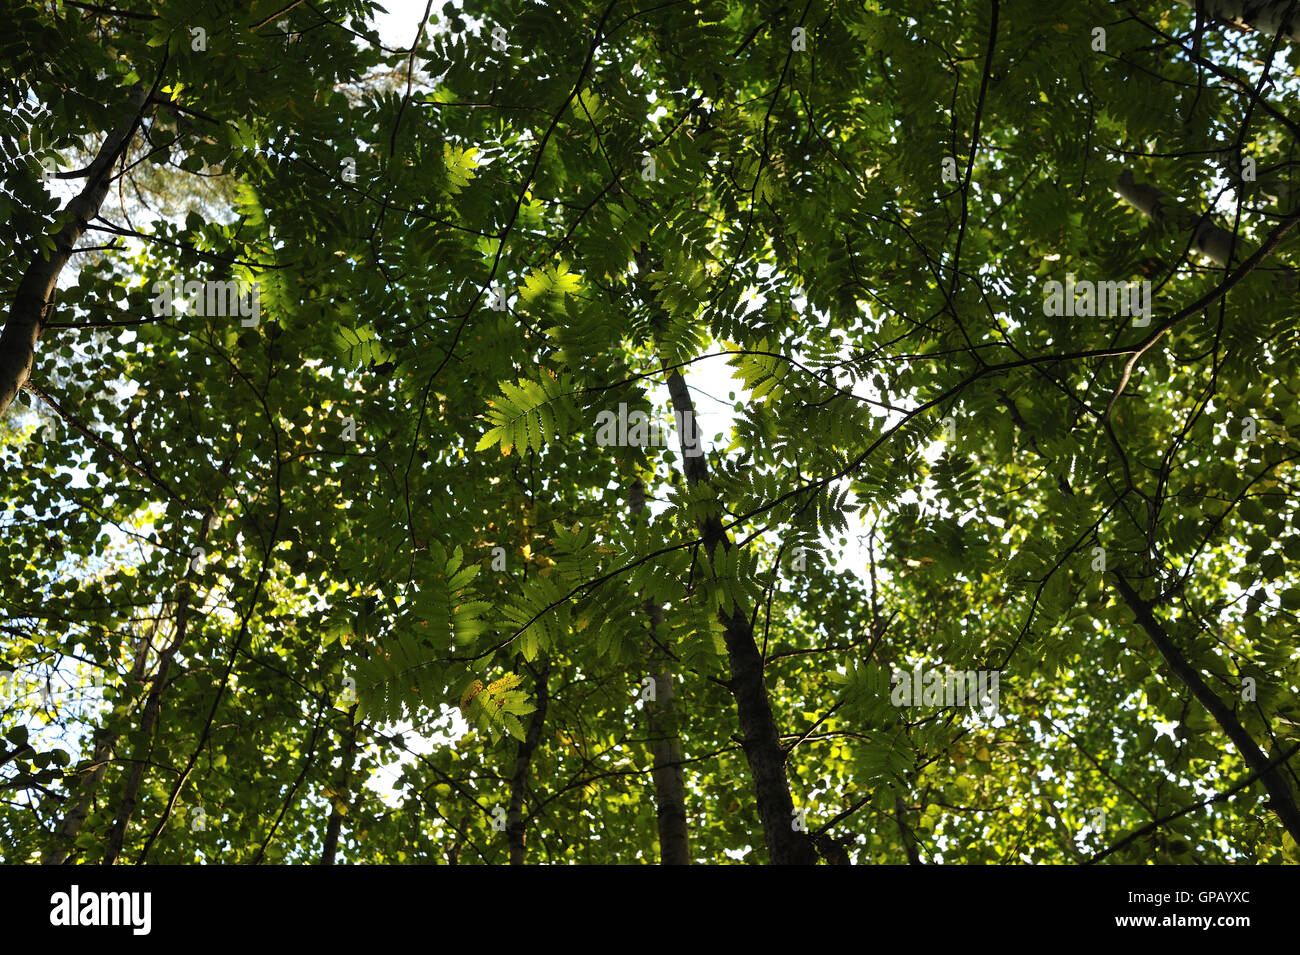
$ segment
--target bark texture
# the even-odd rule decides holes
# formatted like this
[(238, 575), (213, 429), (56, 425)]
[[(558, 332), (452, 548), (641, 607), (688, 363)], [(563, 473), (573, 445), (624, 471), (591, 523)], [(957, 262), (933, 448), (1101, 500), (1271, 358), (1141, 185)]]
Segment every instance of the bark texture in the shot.
[[(646, 701), (649, 743), (652, 759), (652, 777), (655, 791), (657, 824), (661, 865), (686, 865), (690, 863), (681, 744), (674, 701), (674, 675), (671, 659), (661, 646), (660, 639), (664, 620), (662, 610), (652, 599), (642, 605), (648, 621), (650, 644), (650, 675), (654, 682), (655, 699)], [(635, 520), (645, 512), (645, 486), (637, 480), (629, 496), (629, 509)]]
[[(1117, 178), (1117, 190), (1122, 197), (1147, 217), (1160, 224), (1170, 224), (1179, 231), (1190, 236), (1190, 248), (1223, 268), (1238, 264), (1256, 251), (1238, 236), (1234, 244), (1234, 236), (1232, 232), (1215, 224), (1208, 215), (1198, 215), (1150, 184), (1136, 183), (1130, 169), (1124, 169)], [(1300, 289), (1300, 272), (1293, 268), (1279, 265), (1273, 276), (1273, 285), (1280, 291)], [(1295, 1), (1300, 8), (1300, 0)]]
[(81, 192), (69, 202), (63, 213), (71, 216), (55, 237), (55, 248), (48, 258), (35, 253), (20, 282), (9, 311), (9, 316), (0, 337), (0, 416), (4, 415), (30, 376), (34, 360), (36, 344), (40, 336), (58, 279), (90, 221), (97, 215), (110, 187), (113, 168), (126, 151), (140, 123), (142, 111), (151, 91), (138, 84), (130, 96), (128, 117), (107, 136), (88, 172), (87, 180)]
[[(1254, 30), (1271, 36), (1279, 34), (1293, 41), (1300, 41), (1300, 3), (1295, 0), (1199, 0), (1205, 15), (1215, 19), (1230, 22), (1242, 28)], [(1198, 0), (1177, 0), (1183, 5), (1196, 10)]]
[[(818, 858), (813, 842), (806, 832), (793, 829), (793, 804), (786, 774), (786, 753), (781, 747), (764, 680), (763, 662), (754, 638), (750, 619), (742, 612), (719, 612), (731, 669), (730, 689), (736, 702), (742, 735), (742, 746), (751, 771), (759, 817), (772, 864), (817, 864)], [(679, 372), (672, 371), (667, 382), (674, 409), (684, 420), (695, 422), (694, 408), (686, 382)], [(729, 551), (732, 545), (717, 515), (700, 521), (699, 528), (705, 552), (713, 554), (719, 546)], [(683, 468), (689, 484), (694, 485), (708, 481), (706, 454), (688, 457), (684, 429), (680, 435)]]
[(1256, 773), (1271, 797), (1270, 806), (1292, 837), (1300, 842), (1300, 813), (1293, 794), (1279, 766), (1271, 766), (1269, 760), (1229, 708), (1207, 684), (1200, 673), (1189, 662), (1154, 615), (1153, 603), (1143, 600), (1126, 578), (1115, 572), (1114, 577), (1119, 591), (1138, 623), (1155, 645), (1173, 672), (1207, 710), (1227, 735), (1252, 771)]
[(511, 780), (506, 830), (509, 844), (511, 865), (523, 865), (525, 860), (525, 840), (526, 832), (523, 817), (523, 805), (532, 758), (539, 744), (549, 702), (549, 662), (544, 661), (536, 674), (536, 707), (531, 716), (524, 740), (520, 742), (516, 755), (515, 765)]
[[(103, 864), (114, 865), (122, 851), (126, 832), (134, 813), (140, 788), (152, 753), (154, 732), (161, 716), (161, 699), (169, 678), (175, 655), (184, 642), (188, 631), (191, 587), (187, 578), (182, 584), (177, 602), (175, 632), (172, 641), (160, 655), (157, 669), (151, 682), (140, 724), (140, 735), (147, 741), (132, 760), (119, 806), (119, 811), (109, 835), (108, 844)], [(203, 533), (200, 542), (205, 538), (207, 525), (205, 520)]]
[[(48, 850), (42, 861), (46, 865), (65, 864), (89, 814), (91, 803), (105, 776), (118, 742), (117, 734), (101, 730), (90, 761), (82, 770), (84, 774), (77, 788), (76, 800), (57, 830), (55, 845)], [(159, 625), (156, 618), (138, 643), (131, 673), (131, 682), (135, 684), (143, 681), (149, 650)]]
[[(109, 835), (107, 848), (103, 864), (110, 865), (115, 863), (122, 850), (126, 832), (134, 813), (139, 791), (152, 753), (154, 732), (161, 715), (161, 700), (168, 681), (175, 656), (186, 640), (190, 619), (190, 607), (193, 596), (193, 585), (191, 578), (194, 571), (194, 564), (192, 559), (178, 587), (173, 639), (160, 654), (157, 669), (152, 679), (140, 723), (140, 733), (145, 741), (132, 760), (119, 806), (119, 811)], [(203, 512), (196, 543), (200, 548), (206, 543), (215, 509), (214, 505)], [(236, 454), (233, 450), (221, 467), (222, 478), (227, 476)]]
[[(1169, 197), (1156, 187), (1136, 182), (1131, 171), (1126, 168), (1119, 175), (1117, 184), (1120, 195), (1143, 214), (1160, 224), (1170, 223), (1181, 232), (1191, 233), (1191, 249), (1211, 260), (1221, 267), (1227, 267), (1233, 248), (1233, 233), (1217, 225), (1207, 216), (1200, 216)], [(1237, 256), (1241, 255), (1242, 243), (1239, 239), (1236, 243)]]
[(357, 741), (357, 728), (355, 720), (357, 706), (355, 703), (348, 711), (348, 727), (341, 771), (341, 783), (338, 792), (332, 802), (322, 849), (321, 865), (333, 865), (341, 832), (341, 827), (350, 799), (351, 777), (354, 764)]

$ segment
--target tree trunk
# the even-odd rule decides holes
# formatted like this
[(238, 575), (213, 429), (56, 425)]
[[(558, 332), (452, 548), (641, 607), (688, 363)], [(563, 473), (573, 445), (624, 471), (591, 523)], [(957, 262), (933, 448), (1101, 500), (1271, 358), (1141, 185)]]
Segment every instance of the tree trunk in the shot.
[[(55, 836), (55, 843), (47, 852), (42, 860), (45, 865), (58, 865), (66, 862), (89, 814), (90, 805), (105, 776), (117, 744), (117, 735), (101, 731), (88, 767), (90, 774), (82, 779), (77, 789), (76, 802), (66, 815)], [(143, 680), (149, 649), (156, 634), (161, 613), (159, 617), (154, 620), (148, 630), (139, 640), (131, 673), (132, 684)]]
[(539, 743), (548, 705), (548, 684), (550, 664), (544, 661), (536, 675), (536, 708), (533, 712), (523, 741), (519, 742), (510, 788), (510, 795), (506, 830), (509, 841), (510, 865), (523, 865), (525, 858), (525, 829), (523, 819), (523, 804), (532, 757)]
[[(1284, 38), (1300, 42), (1300, 3), (1293, 0), (1199, 0), (1206, 15), (1215, 19), (1231, 22), (1240, 27), (1271, 35), (1281, 34)], [(1195, 9), (1198, 5), (1198, 0), (1178, 0), (1182, 5)]]
[(1251, 770), (1257, 774), (1271, 797), (1271, 808), (1294, 839), (1300, 842), (1300, 813), (1293, 794), (1279, 768), (1269, 766), (1269, 760), (1232, 712), (1205, 682), (1201, 675), (1177, 648), (1173, 641), (1153, 614), (1153, 604), (1142, 599), (1126, 578), (1117, 572), (1113, 576), (1121, 595), (1142, 628), (1158, 649), (1175, 675), (1214, 718), (1233, 743)]
[[(134, 812), (140, 788), (153, 747), (153, 734), (161, 713), (161, 697), (166, 686), (174, 658), (187, 636), (191, 585), (186, 578), (182, 583), (176, 610), (175, 634), (172, 641), (160, 655), (157, 670), (151, 683), (140, 725), (140, 732), (145, 741), (142, 748), (132, 760), (116, 819), (110, 833), (103, 865), (114, 865), (122, 850), (126, 832)], [(199, 541), (206, 538), (207, 524), (206, 517)]]
[[(321, 865), (333, 866), (341, 831), (342, 822), (347, 810), (350, 788), (350, 779), (355, 756), (357, 737), (357, 727), (355, 721), (355, 714), (359, 704), (354, 704), (348, 711), (348, 729), (341, 770), (341, 782), (338, 791), (331, 800), (331, 811), (328, 821), (322, 850)], [(342, 812), (339, 805), (343, 806)]]
[[(645, 600), (644, 607), (649, 626), (651, 679), (654, 687), (654, 700), (645, 700), (652, 765), (652, 775), (656, 799), (656, 812), (661, 865), (686, 865), (690, 863), (681, 745), (674, 702), (673, 671), (670, 658), (660, 645), (660, 631), (663, 625), (663, 610), (652, 600)], [(645, 486), (637, 479), (629, 496), (629, 510), (635, 519), (642, 514), (645, 506)]]
[[(1234, 234), (1212, 222), (1208, 215), (1199, 216), (1154, 186), (1136, 183), (1130, 170), (1124, 168), (1117, 180), (1117, 190), (1123, 198), (1156, 223), (1169, 224), (1184, 234), (1190, 234), (1192, 250), (1214, 262), (1222, 268), (1228, 268), (1230, 257), (1237, 265), (1255, 252), (1238, 236), (1234, 244)], [(1279, 292), (1300, 288), (1300, 271), (1280, 264), (1274, 273), (1273, 286)]]
[(29, 377), (34, 362), (35, 350), (58, 278), (90, 221), (97, 215), (110, 186), (112, 169), (128, 148), (141, 119), (142, 111), (151, 91), (137, 84), (129, 100), (130, 114), (105, 140), (89, 170), (86, 183), (81, 192), (69, 202), (63, 213), (71, 216), (56, 236), (54, 249), (47, 258), (35, 254), (21, 280), (10, 308), (8, 321), (0, 335), (0, 416), (4, 415)]
[[(1131, 170), (1124, 168), (1117, 180), (1118, 191), (1123, 198), (1145, 215), (1158, 224), (1172, 223), (1179, 231), (1192, 234), (1191, 249), (1201, 255), (1210, 259), (1221, 267), (1227, 267), (1234, 244), (1233, 233), (1213, 223), (1208, 215), (1200, 216), (1166, 195), (1156, 187), (1135, 182)], [(1236, 257), (1242, 258), (1242, 241), (1236, 239)]]
[(921, 861), (915, 835), (907, 822), (906, 811), (901, 795), (895, 797), (895, 815), (897, 824), (905, 849), (909, 865), (920, 865)]
[[(112, 866), (121, 853), (127, 829), (131, 820), (153, 745), (153, 734), (161, 712), (161, 697), (166, 686), (174, 657), (187, 638), (189, 619), (189, 610), (193, 586), (189, 579), (194, 567), (192, 558), (178, 587), (173, 640), (160, 655), (157, 670), (151, 684), (140, 726), (144, 742), (142, 748), (132, 760), (117, 817), (109, 836), (108, 846), (103, 864)], [(196, 541), (200, 548), (207, 541), (216, 504), (204, 511)], [(224, 479), (233, 463), (238, 444), (222, 466), (221, 473)]]
[[(805, 832), (794, 829), (794, 809), (786, 775), (786, 755), (780, 744), (764, 681), (763, 662), (754, 639), (750, 621), (743, 611), (719, 611), (731, 668), (730, 689), (736, 701), (744, 751), (751, 771), (758, 812), (772, 864), (816, 864), (818, 857), (812, 841)], [(674, 369), (667, 382), (674, 408), (682, 421), (695, 422), (694, 407), (684, 378)], [(700, 521), (699, 528), (705, 552), (711, 555), (720, 547), (729, 552), (731, 543), (718, 516), (712, 515)], [(684, 473), (691, 486), (708, 481), (708, 468), (705, 455), (687, 456), (686, 429), (679, 434)]]

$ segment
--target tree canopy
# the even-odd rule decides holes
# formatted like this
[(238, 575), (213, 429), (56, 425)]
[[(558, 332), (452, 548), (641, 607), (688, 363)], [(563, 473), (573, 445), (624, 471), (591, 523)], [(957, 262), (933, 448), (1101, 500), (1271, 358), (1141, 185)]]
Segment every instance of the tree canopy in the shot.
[(0, 149), (0, 468), (0, 855), (27, 863), (1296, 863), (1300, 827), (1299, 477), (1300, 357), (1296, 336), (1300, 155), (1300, 1), (982, 0), (471, 0), (393, 5), (396, 41), (374, 0), (2, 0)]

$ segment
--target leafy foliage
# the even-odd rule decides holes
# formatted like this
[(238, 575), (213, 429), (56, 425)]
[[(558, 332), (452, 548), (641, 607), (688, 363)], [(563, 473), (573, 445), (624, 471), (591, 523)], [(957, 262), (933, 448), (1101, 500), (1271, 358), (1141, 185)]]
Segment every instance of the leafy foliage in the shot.
[[(47, 701), (0, 676), (0, 840), (7, 862), (312, 862), (635, 862), (658, 861), (663, 753), (679, 746), (692, 861), (768, 860), (735, 680), (745, 669), (745, 627), (792, 801), (853, 862), (1296, 863), (1295, 832), (1276, 810), (1300, 789), (1299, 553), (1300, 356), (1295, 329), (1298, 44), (1260, 30), (1230, 28), (1172, 0), (940, 4), (911, 0), (658, 4), (473, 0), (381, 37), (373, 0), (224, 5), (181, 0), (112, 5), (0, 2), (0, 274), (8, 321), (31, 304), (23, 278), (55, 260), (59, 230), (87, 223), (40, 316), (29, 383), (0, 419), (0, 670), (52, 691)], [(675, 371), (695, 406), (705, 455), (672, 442), (596, 441), (595, 415), (621, 405), (671, 421)], [(998, 711), (895, 703), (898, 676), (919, 671), (1000, 674)], [(258, 282), (261, 317), (153, 313), (154, 283)], [(1048, 313), (1047, 287), (1068, 282), (1151, 282), (1151, 315)], [(68, 210), (102, 148), (126, 135), (90, 216)], [(1231, 233), (1231, 263), (1203, 253)]]

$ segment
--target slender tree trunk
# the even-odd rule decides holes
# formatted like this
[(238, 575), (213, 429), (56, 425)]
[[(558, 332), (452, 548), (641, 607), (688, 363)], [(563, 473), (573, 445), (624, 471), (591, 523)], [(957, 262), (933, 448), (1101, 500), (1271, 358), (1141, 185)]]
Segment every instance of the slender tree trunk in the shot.
[(145, 741), (131, 762), (118, 813), (111, 831), (103, 864), (114, 865), (122, 850), (126, 832), (135, 810), (139, 792), (153, 747), (153, 734), (161, 712), (161, 697), (167, 683), (174, 656), (183, 642), (186, 633), (187, 599), (183, 598), (178, 608), (176, 634), (172, 642), (161, 654), (157, 670), (151, 684), (140, 725), (140, 731)]
[(331, 812), (327, 822), (320, 865), (333, 865), (341, 832), (341, 827), (350, 799), (350, 785), (357, 740), (357, 727), (355, 721), (355, 715), (358, 704), (354, 704), (348, 711), (348, 726), (342, 764), (339, 790), (331, 801)]
[[(194, 569), (192, 558), (178, 587), (173, 640), (160, 655), (158, 666), (150, 687), (140, 725), (140, 732), (145, 742), (132, 760), (116, 820), (109, 835), (108, 846), (103, 864), (110, 865), (115, 863), (122, 850), (126, 831), (132, 818), (148, 762), (152, 752), (154, 731), (160, 716), (162, 695), (167, 683), (174, 657), (187, 637), (193, 586), (189, 578)], [(200, 548), (206, 542), (216, 508), (215, 504), (203, 512), (196, 543)], [(220, 470), (223, 479), (227, 476), (238, 449), (236, 444)]]
[[(1238, 264), (1255, 252), (1239, 235), (1235, 240), (1232, 232), (1215, 224), (1208, 215), (1198, 215), (1154, 186), (1136, 182), (1130, 170), (1125, 168), (1117, 178), (1117, 190), (1123, 198), (1146, 216), (1158, 224), (1171, 226), (1180, 232), (1190, 236), (1190, 246), (1193, 251), (1211, 260), (1223, 269), (1232, 264)], [(1274, 274), (1273, 285), (1278, 291), (1300, 287), (1300, 271), (1281, 265)]]
[[(1191, 233), (1191, 250), (1212, 260), (1221, 267), (1227, 267), (1234, 244), (1233, 233), (1215, 224), (1208, 215), (1201, 216), (1167, 196), (1156, 187), (1135, 182), (1132, 171), (1126, 168), (1119, 175), (1117, 183), (1119, 194), (1138, 210), (1158, 224), (1170, 223), (1183, 233)], [(1243, 243), (1237, 238), (1235, 251), (1238, 259), (1242, 258)]]
[(323, 700), (320, 705), (303, 761), (302, 769), (290, 789), (276, 818), (269, 828), (250, 864), (255, 865), (262, 864), (267, 849), (304, 780), (315, 761), (316, 747), (324, 715), (324, 709), (330, 706), (329, 700)]
[(1206, 683), (1201, 675), (1179, 650), (1153, 613), (1153, 604), (1141, 598), (1126, 578), (1117, 572), (1113, 576), (1121, 595), (1142, 628), (1158, 649), (1175, 675), (1214, 718), (1233, 743), (1249, 767), (1259, 776), (1271, 798), (1270, 808), (1274, 811), (1293, 838), (1300, 842), (1300, 813), (1294, 795), (1278, 767), (1270, 767), (1268, 759), (1229, 708)]
[[(656, 808), (661, 865), (690, 865), (689, 838), (686, 811), (682, 751), (674, 700), (674, 673), (670, 663), (661, 657), (653, 663), (652, 674), (656, 689), (656, 699), (647, 703), (650, 744), (653, 762), (652, 775), (656, 793)], [(650, 637), (657, 638), (656, 625), (662, 625), (662, 612), (656, 607), (657, 620), (652, 616)]]
[(533, 712), (523, 741), (519, 742), (510, 787), (510, 795), (506, 829), (509, 845), (510, 865), (523, 865), (525, 860), (525, 839), (526, 833), (523, 818), (523, 806), (532, 758), (539, 744), (549, 700), (549, 662), (543, 661), (536, 675), (536, 708)]
[(901, 796), (896, 796), (895, 803), (895, 817), (906, 852), (909, 865), (920, 865), (921, 861), (918, 850), (916, 838), (907, 821), (906, 810)]
[(447, 865), (458, 865), (460, 853), (465, 840), (465, 826), (466, 820), (462, 817), (456, 821), (455, 828), (456, 836), (448, 850), (448, 858)]
[[(102, 783), (115, 750), (118, 736), (102, 730), (88, 765), (89, 776), (84, 776), (77, 788), (76, 801), (65, 817), (56, 834), (54, 844), (47, 852), (43, 859), (43, 865), (58, 865), (66, 862), (89, 814), (91, 802)], [(150, 646), (157, 631), (162, 612), (161, 607), (159, 618), (155, 618), (148, 630), (138, 642), (131, 672), (131, 680), (133, 684), (143, 680)]]
[[(751, 773), (759, 816), (771, 864), (816, 864), (818, 857), (813, 843), (806, 832), (794, 829), (794, 809), (786, 774), (786, 753), (781, 747), (764, 680), (763, 664), (747, 614), (734, 610), (719, 612), (731, 669), (730, 688), (737, 705), (743, 747)], [(669, 374), (667, 384), (675, 411), (684, 422), (695, 422), (694, 408), (685, 379), (675, 370)], [(712, 556), (720, 546), (728, 552), (732, 546), (719, 517), (713, 515), (701, 520), (699, 525), (704, 551)], [(680, 435), (683, 469), (689, 484), (694, 486), (709, 480), (705, 454), (689, 457), (685, 426)]]
[[(646, 600), (643, 606), (649, 624), (651, 678), (654, 686), (654, 700), (646, 700), (649, 743), (652, 757), (652, 776), (656, 798), (656, 811), (661, 865), (686, 865), (690, 863), (681, 744), (674, 701), (674, 676), (671, 660), (659, 642), (664, 620), (662, 610), (653, 600)], [(629, 496), (629, 509), (635, 520), (645, 511), (645, 487), (638, 479)]]
[[(184, 642), (188, 629), (192, 584), (186, 579), (182, 582), (177, 602), (174, 638), (160, 655), (157, 669), (151, 683), (140, 725), (140, 732), (144, 741), (131, 763), (116, 819), (110, 833), (103, 865), (114, 865), (122, 850), (126, 831), (134, 813), (140, 788), (153, 748), (154, 734), (161, 712), (161, 698), (167, 684), (174, 657)], [(199, 540), (205, 540), (208, 526), (205, 518)]]
[(35, 350), (59, 276), (90, 221), (97, 215), (110, 187), (112, 169), (126, 151), (141, 120), (142, 111), (151, 91), (142, 85), (137, 85), (129, 98), (129, 115), (107, 136), (89, 169), (86, 183), (80, 193), (70, 201), (63, 212), (71, 217), (56, 236), (54, 249), (47, 258), (35, 253), (20, 282), (9, 311), (9, 317), (0, 336), (0, 416), (3, 416), (30, 375), (34, 360)]
[[(1199, 0), (1203, 12), (1209, 17), (1230, 22), (1238, 26), (1270, 35), (1281, 34), (1284, 38), (1300, 42), (1300, 2), (1296, 0)], [(1198, 0), (1177, 0), (1182, 5), (1196, 9), (1198, 5)]]

